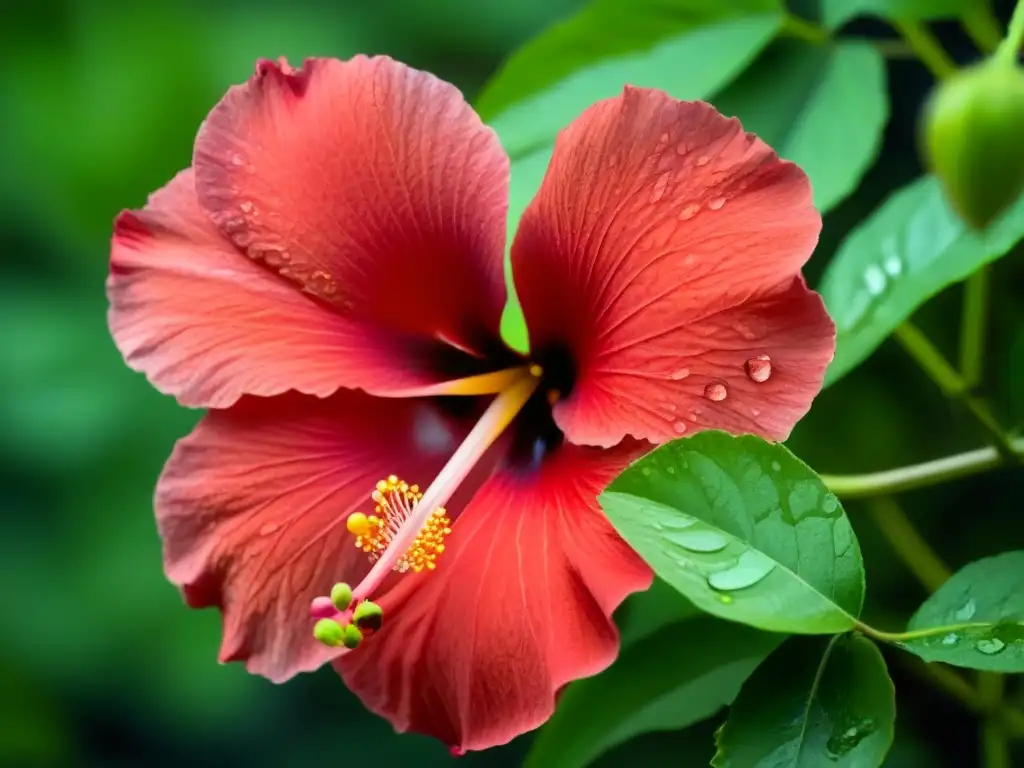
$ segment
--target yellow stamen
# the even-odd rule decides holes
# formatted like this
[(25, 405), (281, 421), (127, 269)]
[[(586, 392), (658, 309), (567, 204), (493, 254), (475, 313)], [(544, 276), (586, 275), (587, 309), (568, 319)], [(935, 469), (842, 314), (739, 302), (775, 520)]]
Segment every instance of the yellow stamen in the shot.
[[(359, 512), (351, 514), (347, 520), (348, 530), (356, 536), (355, 546), (368, 554), (371, 562), (376, 562), (388, 548), (400, 528), (409, 518), (423, 495), (416, 484), (410, 485), (394, 474), (377, 483), (371, 497), (374, 503), (374, 514), (369, 516)], [(450, 522), (443, 507), (438, 507), (429, 515), (406, 552), (396, 560), (393, 569), (398, 572), (432, 570), (436, 567), (437, 556), (444, 551), (444, 537), (451, 533)]]
[[(425, 389), (418, 389), (417, 394), (421, 396), (452, 395), (476, 395), (497, 394), (504, 391), (523, 377), (528, 370), (535, 377), (540, 377), (540, 366), (535, 365), (521, 366), (440, 383)], [(534, 373), (535, 368), (539, 373)]]
[[(384, 481), (388, 491), (377, 491), (375, 516), (366, 517), (371, 529), (367, 537), (357, 537), (356, 545), (368, 553), (374, 564), (362, 582), (353, 590), (354, 600), (368, 599), (392, 570), (416, 568), (431, 570), (436, 566), (437, 557), (444, 551), (444, 539), (451, 531), (451, 525), (443, 506), (494, 442), (512, 422), (540, 384), (540, 366), (533, 365), (515, 369), (516, 375), (512, 383), (500, 392), (427, 489), (421, 493), (417, 486), (407, 485), (399, 492), (404, 483), (393, 476)], [(374, 521), (376, 516), (382, 523), (377, 539)], [(402, 523), (392, 528), (391, 521), (397, 522), (400, 511)], [(399, 485), (393, 488), (390, 482), (393, 478)]]

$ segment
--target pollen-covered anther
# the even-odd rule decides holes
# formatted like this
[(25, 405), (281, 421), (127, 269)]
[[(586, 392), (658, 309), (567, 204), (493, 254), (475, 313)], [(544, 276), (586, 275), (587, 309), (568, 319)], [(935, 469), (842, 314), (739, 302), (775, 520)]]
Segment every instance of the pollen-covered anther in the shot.
[[(406, 483), (394, 474), (383, 480), (379, 481), (371, 495), (374, 505), (373, 514), (354, 513), (347, 518), (347, 529), (356, 537), (354, 545), (366, 553), (372, 563), (378, 560), (388, 548), (401, 527), (410, 517), (423, 495), (418, 485)], [(430, 514), (407, 551), (395, 562), (394, 570), (398, 572), (432, 570), (436, 567), (437, 557), (445, 550), (444, 539), (451, 531), (451, 521), (443, 507), (438, 507)]]

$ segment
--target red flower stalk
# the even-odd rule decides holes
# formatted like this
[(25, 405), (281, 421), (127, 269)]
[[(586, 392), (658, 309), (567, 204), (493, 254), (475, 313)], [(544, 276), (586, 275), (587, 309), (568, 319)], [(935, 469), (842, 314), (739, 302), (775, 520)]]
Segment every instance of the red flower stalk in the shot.
[(156, 512), (168, 576), (193, 607), (218, 606), (224, 615), (221, 660), (245, 660), (248, 669), (278, 682), (331, 661), (350, 687), (398, 729), (431, 733), (460, 752), (501, 744), (546, 720), (561, 686), (610, 665), (619, 641), (610, 615), (628, 594), (648, 587), (652, 572), (610, 527), (595, 501), (605, 484), (651, 445), (712, 427), (782, 440), (810, 405), (833, 353), (835, 331), (818, 296), (807, 289), (799, 271), (815, 247), (820, 226), (806, 175), (710, 106), (635, 87), (590, 108), (559, 136), (543, 185), (522, 218), (510, 254), (533, 351), (524, 357), (502, 344), (498, 326), (505, 299), (503, 272), (509, 163), (497, 140), (452, 86), (386, 58), (309, 59), (302, 69), (261, 61), (252, 80), (229, 91), (199, 130), (192, 164), (138, 210), (116, 218), (108, 286), (112, 334), (128, 363), (185, 405), (210, 409), (193, 433), (178, 443), (157, 485)]

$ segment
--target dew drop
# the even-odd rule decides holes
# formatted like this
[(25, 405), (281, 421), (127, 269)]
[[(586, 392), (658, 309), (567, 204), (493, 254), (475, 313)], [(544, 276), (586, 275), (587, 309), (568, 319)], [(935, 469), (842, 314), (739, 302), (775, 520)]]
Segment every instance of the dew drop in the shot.
[(671, 380), (675, 381), (679, 381), (684, 379), (688, 377), (690, 373), (689, 369), (685, 368), (679, 368), (671, 373), (670, 376)]
[(682, 421), (677, 421), (673, 424), (673, 428), (676, 433), (680, 435), (686, 433), (687, 425)]
[(671, 475), (675, 475), (676, 473), (676, 469), (674, 466), (670, 465), (666, 467), (666, 472)]
[(669, 540), (691, 551), (703, 553), (711, 553), (720, 551), (726, 548), (728, 541), (725, 537), (714, 531), (706, 530), (694, 530), (677, 532), (666, 535)]
[(685, 221), (694, 217), (700, 211), (700, 205), (696, 203), (689, 203), (683, 207), (678, 216), (679, 219)]
[(987, 655), (994, 655), (1003, 651), (1006, 647), (1005, 643), (997, 638), (979, 639), (975, 644), (975, 648), (981, 653)]
[(756, 383), (762, 383), (768, 380), (772, 373), (772, 364), (770, 358), (767, 354), (763, 354), (756, 357), (748, 359), (745, 364), (746, 373), (749, 379)]
[(871, 265), (866, 268), (863, 276), (868, 292), (873, 296), (879, 296), (885, 289), (887, 281), (885, 272), (877, 265)]
[(652, 474), (652, 470), (648, 467), (647, 468), (646, 466), (641, 469), (641, 473), (646, 477), (648, 477)]
[(775, 567), (774, 562), (761, 553), (751, 550), (746, 550), (739, 557), (736, 562), (731, 568), (713, 573), (707, 577), (708, 583), (713, 589), (731, 591), (751, 587), (763, 580)]
[(307, 288), (312, 292), (327, 297), (333, 296), (337, 290), (337, 284), (330, 274), (324, 271), (318, 270), (311, 275)]
[(826, 515), (831, 515), (838, 509), (839, 503), (836, 497), (831, 494), (827, 494), (822, 503), (822, 508)]
[(751, 416), (752, 416), (756, 418), (760, 416), (761, 414), (761, 410), (755, 407), (751, 409)]
[(719, 402), (725, 400), (728, 394), (725, 384), (721, 382), (712, 382), (707, 384), (704, 390), (704, 396), (708, 399), (714, 402)]
[(720, 594), (718, 597), (719, 601), (724, 604), (729, 604), (733, 603), (734, 599), (731, 595), (725, 594)]
[(892, 277), (897, 277), (902, 273), (903, 263), (900, 257), (896, 255), (891, 255), (885, 259), (883, 266), (884, 270)]
[(781, 469), (781, 464), (777, 461), (772, 460), (771, 465), (770, 465), (772, 470), (777, 472), (782, 470)]
[(724, 205), (726, 201), (724, 197), (720, 197), (712, 199), (708, 202), (707, 207), (711, 210), (720, 210)]
[(250, 213), (253, 209), (253, 203), (250, 201), (244, 201), (240, 203), (239, 208), (245, 213)]
[(669, 173), (664, 173), (657, 179), (652, 190), (650, 198), (650, 203), (655, 203), (661, 200), (664, 196), (667, 189), (670, 178)]
[(676, 153), (680, 156), (684, 156), (689, 152), (689, 148), (686, 142), (680, 142), (675, 149)]
[(956, 633), (950, 633), (942, 637), (941, 644), (945, 646), (950, 646), (955, 645), (961, 640), (960, 636)]
[(838, 758), (848, 754), (866, 737), (876, 730), (876, 722), (874, 718), (867, 717), (855, 721), (843, 730), (835, 730), (825, 746), (834, 758)]
[(245, 165), (245, 160), (241, 154), (235, 153), (230, 158), (231, 164), (237, 166), (241, 166)]
[(710, 157), (707, 155), (701, 155), (695, 159), (695, 166), (700, 167), (707, 165), (710, 161)]
[(954, 618), (958, 621), (969, 621), (974, 615), (976, 611), (976, 604), (974, 599), (972, 597), (954, 613)]
[(278, 530), (280, 526), (275, 523), (267, 523), (262, 526), (259, 530), (259, 534), (262, 536), (268, 536), (274, 533)]

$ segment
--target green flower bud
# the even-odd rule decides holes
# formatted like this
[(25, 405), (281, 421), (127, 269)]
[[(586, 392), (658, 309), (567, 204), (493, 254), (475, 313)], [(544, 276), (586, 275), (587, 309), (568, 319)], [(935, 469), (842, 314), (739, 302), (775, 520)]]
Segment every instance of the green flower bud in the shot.
[(337, 583), (331, 588), (330, 598), (333, 604), (338, 611), (345, 611), (351, 603), (352, 599), (352, 591), (349, 585), (345, 583)]
[(383, 611), (378, 605), (369, 601), (364, 601), (357, 606), (353, 614), (353, 621), (360, 629), (377, 631), (381, 628), (383, 620)]
[(318, 620), (314, 626), (313, 633), (314, 638), (325, 645), (332, 647), (338, 647), (344, 642), (344, 630), (340, 624), (334, 620), (325, 618)]
[(983, 228), (1013, 203), (1024, 188), (1024, 70), (1012, 62), (992, 60), (960, 71), (938, 86), (927, 107), (923, 129), (923, 147), (930, 170), (940, 179), (951, 206), (972, 227)]
[(342, 641), (345, 647), (351, 650), (358, 647), (362, 640), (363, 636), (360, 630), (354, 624), (349, 624), (344, 627)]

